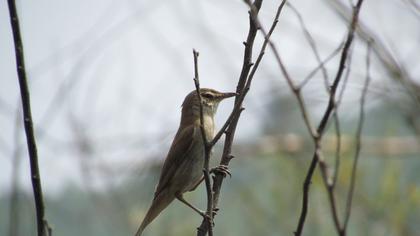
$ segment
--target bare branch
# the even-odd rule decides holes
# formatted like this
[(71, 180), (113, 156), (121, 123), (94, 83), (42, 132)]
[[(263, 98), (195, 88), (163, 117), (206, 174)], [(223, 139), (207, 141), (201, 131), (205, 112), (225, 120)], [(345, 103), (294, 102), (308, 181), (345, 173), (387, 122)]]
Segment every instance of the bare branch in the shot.
[[(246, 42), (244, 42), (245, 47), (244, 54), (243, 63), (240, 76), (237, 85), (236, 92), (238, 95), (235, 100), (235, 106), (230, 116), (222, 129), (218, 133), (212, 143), (214, 144), (217, 140), (216, 138), (220, 138), (222, 132), (226, 133), (225, 141), (220, 165), (228, 166), (230, 161), (234, 157), (231, 153), (232, 145), (237, 125), (241, 112), (243, 111), (242, 104), (246, 94), (250, 87), (252, 79), (259, 64), (259, 61), (263, 58), (265, 46), (261, 49), (260, 54), (253, 69), (255, 71), (250, 74), (250, 70), (253, 65), (251, 61), (254, 42), (258, 28), (252, 19), (252, 14), (257, 14), (262, 4), (262, 0), (255, 0), (253, 4), (249, 3), (252, 7), (250, 12), (249, 21), (249, 30)], [(213, 187), (212, 189), (214, 193), (213, 198), (214, 209), (217, 209), (217, 206), (224, 177), (222, 173), (215, 173), (213, 180)], [(205, 221), (203, 221), (198, 229), (202, 232), (207, 232), (208, 230)], [(272, 27), (273, 31), (276, 24), (279, 14), (277, 14)], [(264, 43), (266, 46), (269, 37), (265, 37), (265, 41)], [(280, 12), (284, 3), (282, 3), (277, 12)]]
[[(313, 138), (317, 137), (318, 135), (313, 127), (308, 114), (305, 103), (302, 96), (301, 95), (300, 91), (301, 91), (299, 87), (295, 85), (284, 64), (281, 58), (275, 45), (269, 40), (268, 41), (269, 45), (273, 52), (278, 65), (279, 65), (282, 72), (290, 88), (295, 95), (298, 101), (301, 111), (303, 117), (306, 125), (310, 133)], [(268, 35), (266, 31), (262, 26), (254, 9), (250, 4), (250, 0), (245, 0), (250, 7), (251, 9), (251, 18), (255, 25), (256, 24), (264, 36), (266, 39)]]
[(18, 17), (14, 0), (8, 0), (8, 5), (11, 25), (15, 47), (17, 71), (19, 81), (23, 112), (23, 119), (25, 130), (28, 149), (30, 161), (31, 175), (37, 218), (37, 228), (38, 236), (44, 236), (52, 234), (45, 216), (45, 210), (38, 163), (38, 157), (35, 137), (31, 112), (30, 98), (26, 75), (24, 60), (24, 55)]
[[(249, 23), (250, 21), (250, 27), (247, 40), (245, 43), (244, 61), (236, 92), (240, 95), (235, 98), (235, 106), (239, 107), (233, 119), (226, 132), (226, 136), (222, 159), (221, 160), (220, 165), (228, 165), (233, 156), (231, 153), (231, 149), (233, 142), (234, 135), (241, 111), (243, 111), (242, 104), (246, 95), (250, 88), (254, 76), (265, 53), (265, 50), (269, 42), (270, 37), (276, 26), (281, 12), (286, 2), (285, 0), (282, 1), (278, 8), (272, 24), (270, 30), (269, 34), (264, 35), (265, 39), (261, 48), (255, 64), (251, 63), (252, 53), (254, 40), (259, 26), (252, 19), (258, 12), (263, 1), (258, 0), (253, 3), (247, 0), (247, 4), (251, 6)], [(215, 203), (215, 206), (217, 206), (220, 190), (223, 180), (223, 176), (220, 174), (216, 174), (213, 187)], [(252, 70), (249, 69), (253, 64)]]
[[(213, 146), (208, 143), (204, 126), (204, 119), (203, 110), (202, 99), (200, 91), (200, 86), (198, 68), (198, 59), (199, 53), (193, 48), (194, 65), (194, 69), (195, 73), (194, 81), (196, 89), (197, 96), (199, 100), (200, 106), (200, 124), (201, 134), (203, 141), (205, 154), (204, 157), (204, 162), (203, 171), (206, 189), (207, 195), (207, 208), (206, 213), (207, 217), (204, 217), (203, 222), (205, 222), (207, 229), (209, 233), (209, 236), (213, 236), (213, 194), (211, 186), (210, 174), (209, 167), (209, 163), (211, 152)], [(206, 231), (201, 230), (198, 227), (197, 232), (197, 236), (206, 236)]]
[(276, 13), (276, 15), (273, 22), (271, 27), (267, 35), (265, 35), (265, 39), (262, 46), (259, 54), (256, 61), (253, 65), (252, 69), (247, 78), (243, 93), (239, 94), (238, 93), (238, 98), (236, 103), (230, 115), (222, 127), (210, 143), (211, 146), (215, 145), (222, 135), (226, 132), (226, 128), (228, 127), (236, 113), (240, 110), (241, 110), (241, 106), (244, 99), (249, 90), (254, 76), (264, 55), (265, 55), (265, 51), (269, 41), (268, 39), (270, 38), (278, 22), (278, 19), (283, 8), (286, 2), (287, 1), (283, 1), (280, 5)]

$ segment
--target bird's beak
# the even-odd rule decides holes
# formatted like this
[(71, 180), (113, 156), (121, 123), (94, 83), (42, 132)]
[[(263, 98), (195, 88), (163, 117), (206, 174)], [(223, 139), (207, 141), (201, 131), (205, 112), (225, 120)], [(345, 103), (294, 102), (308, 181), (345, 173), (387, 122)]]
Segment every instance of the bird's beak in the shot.
[(236, 93), (222, 93), (220, 97), (222, 99), (228, 98), (239, 95)]

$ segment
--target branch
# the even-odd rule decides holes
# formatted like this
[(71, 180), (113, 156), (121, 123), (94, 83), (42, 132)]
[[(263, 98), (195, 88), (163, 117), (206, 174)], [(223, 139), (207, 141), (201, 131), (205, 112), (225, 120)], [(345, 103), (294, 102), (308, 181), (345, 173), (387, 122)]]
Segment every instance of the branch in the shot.
[(29, 155), (31, 172), (31, 177), (35, 202), (37, 221), (37, 228), (38, 236), (42, 236), (51, 235), (51, 230), (45, 217), (45, 210), (41, 185), (40, 175), (39, 171), (37, 149), (33, 126), (30, 103), (30, 98), (25, 69), (23, 48), (15, 2), (14, 0), (8, 0), (8, 4), (11, 26), (13, 33), (17, 70), (21, 95), (23, 112), (23, 118)]
[[(305, 124), (311, 135), (315, 139), (318, 135), (313, 127), (308, 114), (304, 100), (301, 94), (301, 88), (295, 85), (282, 60), (280, 56), (276, 47), (272, 41), (267, 38), (268, 34), (261, 24), (259, 20), (258, 16), (253, 9), (251, 5), (251, 18), (253, 22), (257, 25), (259, 29), (267, 40), (269, 45), (282, 72), (284, 76), (289, 87), (297, 98), (301, 112), (305, 122)], [(250, 4), (249, 0), (244, 0), (249, 4)], [(283, 4), (287, 1), (283, 1), (282, 4)]]
[[(236, 92), (240, 95), (235, 98), (235, 107), (238, 108), (231, 123), (226, 131), (226, 135), (222, 158), (219, 165), (228, 165), (231, 159), (234, 157), (231, 153), (232, 144), (239, 118), (241, 113), (244, 109), (242, 105), (246, 95), (250, 89), (254, 76), (264, 55), (269, 39), (277, 24), (281, 12), (286, 1), (282, 1), (278, 8), (271, 27), (269, 34), (265, 35), (263, 44), (261, 48), (255, 64), (251, 63), (253, 46), (254, 41), (259, 25), (255, 23), (252, 19), (255, 15), (257, 15), (262, 4), (262, 0), (251, 3), (250, 1), (246, 1), (247, 4), (251, 6), (250, 14), (249, 18), (250, 26), (248, 34), (247, 41), (244, 43), (245, 47), (243, 65)], [(214, 201), (216, 207), (217, 205), (220, 195), (220, 191), (223, 181), (223, 175), (218, 173), (214, 179), (213, 192), (214, 190)]]
[[(283, 8), (287, 0), (283, 0), (279, 6), (277, 11), (275, 17), (268, 34), (264, 35), (265, 39), (261, 48), (258, 56), (256, 61), (253, 65), (252, 69), (247, 78), (245, 86), (242, 93), (237, 95), (239, 96), (231, 113), (229, 117), (219, 132), (215, 135), (214, 139), (210, 143), (213, 145), (220, 139), (221, 135), (225, 132), (227, 127), (228, 127), (236, 113), (241, 112), (238, 110), (244, 110), (241, 107), (244, 99), (250, 88), (252, 80), (254, 76), (265, 53), (266, 48), (269, 42), (269, 38), (270, 38), (278, 22), (278, 19)], [(248, 1), (247, 4), (252, 4)], [(252, 15), (254, 13), (251, 13), (251, 17)]]
[[(269, 38), (275, 27), (278, 21), (278, 18), (285, 3), (285, 1), (282, 2), (279, 7), (270, 31), (270, 35), (265, 35), (265, 39), (256, 62), (251, 73), (250, 71), (253, 64), (251, 61), (252, 57), (253, 46), (256, 35), (259, 26), (252, 20), (253, 15), (257, 15), (262, 4), (262, 0), (257, 0), (252, 4), (249, 2), (246, 3), (251, 6), (249, 21), (249, 30), (246, 42), (244, 42), (245, 47), (244, 52), (243, 63), (240, 76), (237, 85), (236, 92), (238, 95), (235, 99), (235, 106), (231, 114), (225, 124), (215, 137), (211, 143), (214, 144), (221, 136), (224, 132), (226, 134), (222, 157), (220, 163), (220, 165), (228, 166), (231, 159), (234, 157), (231, 152), (234, 136), (241, 112), (245, 109), (242, 106), (245, 97), (250, 88), (252, 80), (265, 52), (266, 45), (269, 41)], [(217, 206), (224, 177), (222, 173), (216, 173), (213, 179), (213, 199), (214, 209), (217, 209)], [(198, 229), (202, 232), (207, 232), (208, 230), (205, 221), (203, 221)]]
[[(204, 120), (202, 100), (200, 89), (199, 77), (198, 68), (198, 59), (199, 53), (193, 48), (194, 65), (194, 69), (195, 73), (194, 81), (199, 102), (200, 106), (200, 124), (201, 134), (203, 142), (204, 148), (204, 162), (203, 171), (206, 189), (207, 195), (207, 203), (206, 216), (203, 220), (209, 233), (209, 236), (213, 236), (213, 193), (211, 188), (211, 184), (209, 166), (209, 162), (213, 145), (210, 145), (207, 139), (205, 130), (204, 125)], [(206, 231), (201, 230), (198, 227), (197, 234), (199, 236), (206, 236)]]

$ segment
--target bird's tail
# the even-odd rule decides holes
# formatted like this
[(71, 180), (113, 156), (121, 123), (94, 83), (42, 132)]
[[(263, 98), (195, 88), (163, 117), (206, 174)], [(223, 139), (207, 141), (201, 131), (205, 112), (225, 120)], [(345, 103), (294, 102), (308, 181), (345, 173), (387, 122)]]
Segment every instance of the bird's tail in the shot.
[(154, 198), (152, 203), (146, 215), (136, 233), (135, 236), (141, 236), (144, 229), (172, 202), (175, 198), (173, 194), (169, 194), (165, 191), (163, 192), (162, 192)]

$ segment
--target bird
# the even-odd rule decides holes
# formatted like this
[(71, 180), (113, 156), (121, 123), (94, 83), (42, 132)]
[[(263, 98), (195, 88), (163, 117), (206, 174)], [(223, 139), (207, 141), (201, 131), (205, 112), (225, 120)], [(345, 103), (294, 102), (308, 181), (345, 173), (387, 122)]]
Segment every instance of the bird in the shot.
[[(183, 198), (183, 194), (190, 191), (194, 191), (203, 180), (204, 150), (204, 141), (201, 132), (200, 100), (196, 89), (187, 95), (184, 100), (182, 106), (181, 119), (178, 130), (171, 145), (163, 165), (158, 183), (156, 187), (153, 200), (144, 218), (135, 235), (136, 236), (141, 236), (145, 228), (175, 199), (177, 199), (204, 217), (205, 213), (188, 202)], [(209, 141), (214, 137), (215, 125), (214, 119), (219, 103), (223, 100), (237, 95), (237, 93), (224, 93), (208, 88), (201, 88), (199, 90), (203, 115), (203, 126), (206, 139)]]

